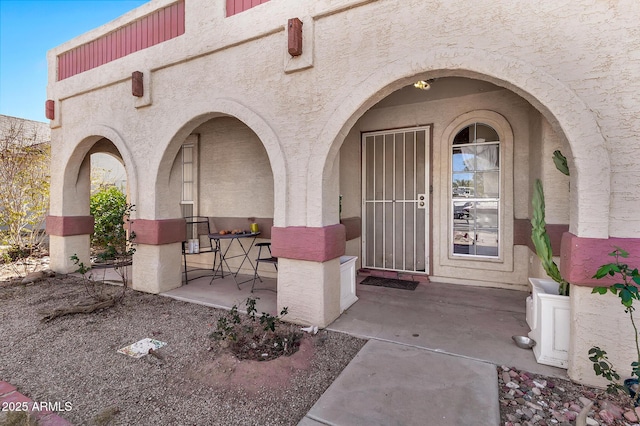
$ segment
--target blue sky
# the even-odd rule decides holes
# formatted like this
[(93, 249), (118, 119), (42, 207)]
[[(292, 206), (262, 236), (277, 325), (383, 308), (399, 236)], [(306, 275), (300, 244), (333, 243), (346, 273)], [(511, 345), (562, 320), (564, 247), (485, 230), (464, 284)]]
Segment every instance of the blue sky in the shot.
[(48, 122), (44, 114), (44, 106), (46, 99), (47, 71), (46, 55), (47, 51), (75, 37), (104, 24), (149, 1), (144, 0), (0, 0), (0, 114), (13, 116), (38, 121)]

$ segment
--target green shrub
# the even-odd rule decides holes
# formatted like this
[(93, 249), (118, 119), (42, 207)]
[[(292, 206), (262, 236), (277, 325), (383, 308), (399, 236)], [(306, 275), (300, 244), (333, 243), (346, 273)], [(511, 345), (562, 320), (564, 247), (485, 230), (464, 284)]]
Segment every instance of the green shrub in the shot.
[(91, 241), (93, 248), (102, 252), (100, 256), (105, 259), (112, 259), (126, 251), (127, 241), (126, 231), (124, 225), (124, 218), (129, 215), (132, 206), (127, 204), (126, 195), (118, 188), (114, 186), (110, 186), (101, 189), (93, 194), (90, 199), (90, 214), (95, 218), (94, 233), (92, 236)]

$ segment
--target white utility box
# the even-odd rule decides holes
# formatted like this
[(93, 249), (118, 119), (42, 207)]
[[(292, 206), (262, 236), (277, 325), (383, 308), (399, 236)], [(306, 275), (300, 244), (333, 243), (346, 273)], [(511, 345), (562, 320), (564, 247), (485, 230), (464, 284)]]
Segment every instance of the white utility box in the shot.
[(340, 256), (340, 282), (341, 286), (340, 305), (340, 314), (358, 300), (356, 296), (356, 274), (355, 269), (357, 257), (355, 256)]

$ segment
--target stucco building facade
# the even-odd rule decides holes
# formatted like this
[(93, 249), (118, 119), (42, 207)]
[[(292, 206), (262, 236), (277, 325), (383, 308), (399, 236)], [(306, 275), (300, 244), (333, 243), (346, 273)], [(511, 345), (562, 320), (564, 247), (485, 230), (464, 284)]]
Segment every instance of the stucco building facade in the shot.
[[(572, 284), (572, 336), (569, 373), (576, 380), (594, 382), (586, 352), (594, 343), (611, 348), (611, 359), (627, 366), (632, 354), (628, 328), (615, 299), (590, 297), (594, 271), (618, 245), (640, 260), (639, 159), (635, 154), (640, 130), (640, 58), (638, 54), (640, 7), (635, 1), (525, 2), (494, 1), (300, 0), (242, 1), (204, 0), (154, 0), (49, 52), (48, 110), (54, 144), (49, 228), (53, 269), (63, 272), (71, 270), (70, 255), (88, 256), (92, 220), (89, 216), (89, 153), (117, 152), (125, 166), (138, 244), (133, 266), (133, 287), (159, 293), (181, 285), (181, 242), (184, 237), (184, 212), (223, 218), (260, 218), (274, 224), (266, 233), (278, 258), (278, 306), (288, 306), (293, 321), (326, 326), (339, 315), (339, 257), (344, 254), (358, 256), (359, 267), (390, 273), (428, 276), (430, 281), (526, 290), (528, 276), (545, 276), (529, 242), (532, 190), (535, 179), (542, 179), (546, 194), (548, 223), (553, 225), (562, 272)], [(568, 157), (570, 178), (559, 173), (550, 158), (556, 149)], [(418, 80), (430, 85), (429, 91), (413, 86)]]

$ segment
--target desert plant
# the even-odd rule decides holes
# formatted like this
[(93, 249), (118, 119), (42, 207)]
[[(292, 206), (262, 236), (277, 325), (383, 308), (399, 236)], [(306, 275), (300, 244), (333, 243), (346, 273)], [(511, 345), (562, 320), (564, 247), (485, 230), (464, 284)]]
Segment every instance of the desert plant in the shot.
[[(634, 333), (635, 346), (637, 358), (631, 364), (631, 378), (640, 379), (640, 349), (638, 329), (634, 317), (634, 301), (640, 300), (637, 284), (640, 285), (640, 274), (637, 268), (633, 268), (626, 264), (621, 263), (620, 259), (628, 258), (628, 252), (618, 247), (608, 255), (615, 257), (615, 262), (603, 265), (599, 268), (593, 278), (600, 279), (607, 277), (616, 277), (621, 281), (607, 287), (595, 287), (591, 293), (603, 295), (609, 292), (619, 297), (620, 301), (629, 317)], [(630, 392), (629, 388), (619, 384), (620, 376), (607, 357), (607, 353), (599, 347), (595, 346), (589, 350), (589, 358), (592, 362), (595, 374), (603, 377), (609, 381), (608, 390), (613, 391), (621, 388), (634, 397), (634, 401), (637, 405), (640, 393)]]
[(559, 283), (559, 295), (568, 295), (570, 286), (568, 282), (562, 278), (557, 265), (553, 260), (552, 250), (550, 240), (546, 231), (544, 194), (541, 181), (537, 179), (534, 186), (534, 191), (532, 199), (533, 213), (531, 222), (532, 226), (532, 233), (531, 237), (535, 247), (537, 255), (541, 261), (543, 267), (549, 276), (555, 281)]
[(301, 333), (288, 330), (281, 330), (282, 318), (289, 311), (286, 307), (282, 309), (279, 315), (275, 316), (265, 312), (258, 316), (256, 305), (258, 298), (250, 297), (244, 302), (247, 309), (247, 317), (241, 317), (235, 304), (230, 311), (218, 319), (215, 330), (209, 337), (219, 342), (224, 347), (230, 347), (233, 353), (240, 359), (248, 359), (267, 360), (276, 358), (282, 355), (290, 355), (296, 351), (301, 337)]
[(566, 157), (559, 150), (555, 150), (553, 154), (553, 160), (555, 165), (558, 170), (567, 176), (570, 176), (570, 174)]
[[(536, 254), (541, 261), (542, 265), (548, 276), (559, 284), (558, 294), (568, 296), (570, 287), (569, 283), (561, 276), (558, 266), (553, 260), (553, 254), (549, 236), (546, 230), (545, 211), (545, 201), (542, 183), (540, 179), (536, 179), (534, 186), (534, 190), (532, 199), (533, 213), (531, 221), (532, 227), (532, 233), (531, 238), (536, 250)], [(566, 157), (557, 149), (553, 154), (553, 160), (557, 169), (565, 175), (569, 176), (569, 170)]]

